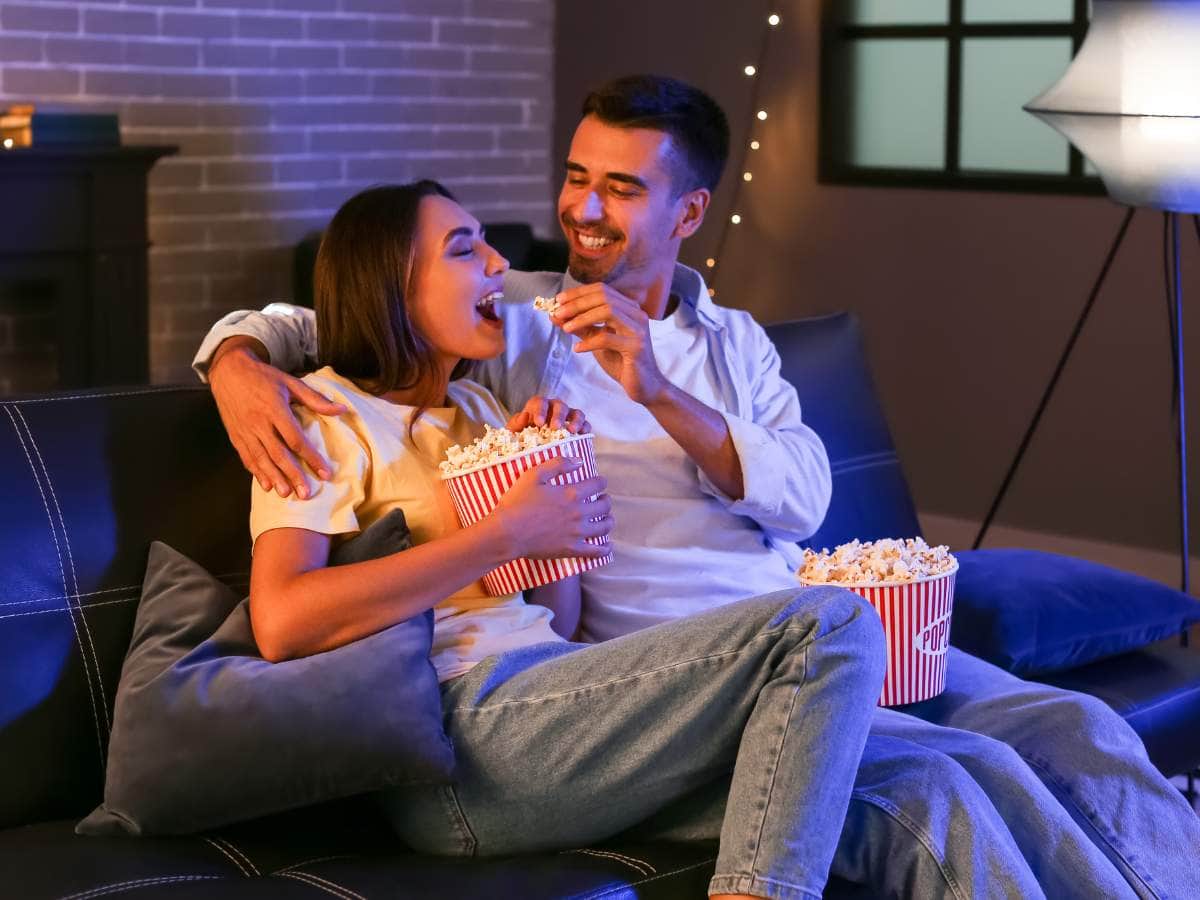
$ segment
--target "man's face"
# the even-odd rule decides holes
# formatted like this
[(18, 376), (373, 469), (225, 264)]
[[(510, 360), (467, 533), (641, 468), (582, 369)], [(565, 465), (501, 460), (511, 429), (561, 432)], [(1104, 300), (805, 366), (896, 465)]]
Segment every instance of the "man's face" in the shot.
[(558, 199), (559, 220), (569, 245), (569, 274), (582, 283), (604, 282), (619, 287), (621, 281), (637, 280), (642, 273), (653, 274), (675, 263), (681, 238), (674, 233), (683, 207), (672, 180), (673, 165), (678, 165), (672, 139), (667, 133), (649, 129), (615, 127), (589, 115), (582, 120), (574, 135), (568, 155), (566, 176)]

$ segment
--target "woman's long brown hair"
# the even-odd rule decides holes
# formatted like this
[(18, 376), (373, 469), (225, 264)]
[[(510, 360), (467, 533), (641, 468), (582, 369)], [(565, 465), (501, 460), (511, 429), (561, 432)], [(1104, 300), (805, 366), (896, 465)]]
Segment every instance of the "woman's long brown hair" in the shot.
[[(433, 180), (423, 180), (408, 184), (373, 187), (354, 196), (338, 210), (324, 233), (314, 268), (314, 296), (318, 341), (318, 365), (327, 365), (372, 394), (412, 388), (436, 374), (435, 352), (411, 320), (405, 300), (410, 294), (420, 200), (434, 194), (454, 200), (450, 192)], [(452, 380), (466, 373), (469, 362), (461, 361), (451, 375)], [(424, 409), (417, 409), (412, 419), (414, 423)]]

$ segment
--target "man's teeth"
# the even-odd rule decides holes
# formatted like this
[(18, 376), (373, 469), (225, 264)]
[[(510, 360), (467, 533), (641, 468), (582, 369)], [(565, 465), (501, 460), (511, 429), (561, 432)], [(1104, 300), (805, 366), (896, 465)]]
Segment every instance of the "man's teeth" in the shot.
[(579, 234), (578, 237), (581, 244), (586, 248), (596, 250), (607, 246), (613, 242), (611, 238), (597, 237)]
[(481, 308), (490, 306), (494, 303), (501, 301), (504, 296), (502, 292), (496, 291), (482, 297), (476, 304), (477, 308)]

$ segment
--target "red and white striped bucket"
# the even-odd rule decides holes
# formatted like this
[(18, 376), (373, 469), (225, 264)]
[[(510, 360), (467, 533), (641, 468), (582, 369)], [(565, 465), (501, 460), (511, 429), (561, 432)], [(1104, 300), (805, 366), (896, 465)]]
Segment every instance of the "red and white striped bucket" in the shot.
[[(559, 484), (578, 483), (597, 474), (591, 433), (571, 437), (503, 460), (442, 477), (449, 489), (461, 525), (465, 528), (485, 517), (495, 508), (501, 498), (525, 471), (556, 457), (573, 457), (582, 460), (582, 466), (573, 472), (558, 476), (550, 483)], [(550, 560), (522, 558), (515, 559), (484, 575), (482, 580), (485, 589), (490, 596), (501, 596), (560, 580), (609, 563), (613, 559), (610, 553), (601, 558), (569, 557)], [(609, 543), (608, 535), (598, 538), (588, 538), (588, 544), (601, 545)]]
[(955, 581), (958, 565), (956, 561), (951, 571), (903, 583), (854, 585), (843, 585), (866, 599), (880, 616), (885, 634), (888, 657), (886, 674), (879, 701), (881, 707), (899, 706), (935, 697), (944, 691), (946, 683), (947, 657)]

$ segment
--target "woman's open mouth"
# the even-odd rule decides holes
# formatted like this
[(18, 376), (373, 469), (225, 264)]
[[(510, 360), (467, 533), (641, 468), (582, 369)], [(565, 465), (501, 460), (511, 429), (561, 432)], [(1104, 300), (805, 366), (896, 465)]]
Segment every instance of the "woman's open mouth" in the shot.
[(483, 320), (489, 323), (503, 324), (496, 310), (496, 303), (504, 297), (503, 292), (496, 291), (488, 294), (481, 298), (476, 304), (476, 311)]

